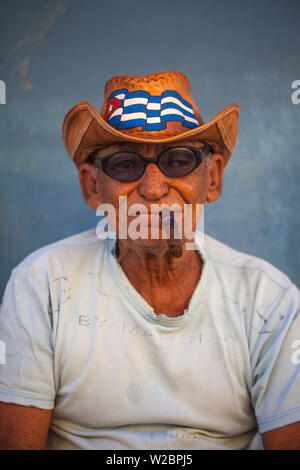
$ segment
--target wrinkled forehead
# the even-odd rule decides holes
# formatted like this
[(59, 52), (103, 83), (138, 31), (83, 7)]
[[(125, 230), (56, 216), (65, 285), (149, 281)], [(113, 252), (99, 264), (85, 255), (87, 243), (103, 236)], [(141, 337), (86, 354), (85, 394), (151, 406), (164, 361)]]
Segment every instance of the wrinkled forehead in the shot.
[(97, 157), (101, 157), (100, 158), (115, 152), (132, 151), (140, 154), (146, 157), (148, 156), (151, 157), (160, 153), (164, 150), (168, 148), (175, 147), (183, 147), (188, 146), (200, 148), (204, 146), (206, 142), (199, 140), (199, 142), (191, 141), (187, 140), (179, 144), (173, 143), (166, 143), (162, 144), (154, 143), (133, 143), (135, 142), (128, 143), (124, 142), (111, 145), (106, 147), (100, 148), (97, 152)]

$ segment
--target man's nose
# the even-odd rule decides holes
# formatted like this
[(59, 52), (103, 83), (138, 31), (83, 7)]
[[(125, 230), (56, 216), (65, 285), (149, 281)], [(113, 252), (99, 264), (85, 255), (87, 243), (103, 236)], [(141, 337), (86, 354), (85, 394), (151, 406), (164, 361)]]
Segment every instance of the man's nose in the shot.
[(151, 201), (159, 200), (165, 196), (169, 193), (169, 187), (166, 181), (166, 177), (154, 163), (149, 163), (140, 181), (139, 186), (139, 194), (145, 199)]

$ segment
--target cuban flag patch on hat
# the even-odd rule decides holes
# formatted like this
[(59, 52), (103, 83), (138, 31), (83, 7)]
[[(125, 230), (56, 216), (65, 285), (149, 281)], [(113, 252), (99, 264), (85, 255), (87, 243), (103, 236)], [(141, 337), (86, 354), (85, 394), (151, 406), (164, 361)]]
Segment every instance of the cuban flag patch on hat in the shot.
[(159, 96), (151, 96), (148, 92), (141, 90), (130, 92), (126, 89), (120, 89), (111, 94), (107, 100), (106, 111), (104, 118), (108, 124), (121, 130), (142, 126), (144, 131), (155, 131), (165, 129), (168, 121), (180, 121), (184, 127), (191, 128), (197, 128), (199, 124), (194, 114), (192, 105), (186, 101), (175, 91), (169, 90), (165, 91)]

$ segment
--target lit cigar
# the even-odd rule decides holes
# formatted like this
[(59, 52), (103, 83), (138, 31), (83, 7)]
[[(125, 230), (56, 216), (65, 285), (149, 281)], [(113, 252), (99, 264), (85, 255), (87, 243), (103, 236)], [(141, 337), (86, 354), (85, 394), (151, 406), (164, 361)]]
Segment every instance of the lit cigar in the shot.
[(162, 223), (167, 222), (165, 221), (170, 220), (170, 238), (168, 239), (169, 251), (170, 255), (175, 258), (177, 258), (181, 257), (183, 252), (182, 247), (182, 240), (180, 239), (176, 239), (175, 236), (175, 228), (177, 228), (177, 224), (173, 215), (169, 215), (165, 217), (164, 216)]

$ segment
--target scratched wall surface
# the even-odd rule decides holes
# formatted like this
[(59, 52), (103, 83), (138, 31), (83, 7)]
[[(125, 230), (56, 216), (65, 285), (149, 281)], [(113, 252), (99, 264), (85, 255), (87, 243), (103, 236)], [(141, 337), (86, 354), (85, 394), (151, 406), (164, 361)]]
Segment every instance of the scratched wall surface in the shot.
[(97, 0), (29, 0), (24, 1), (10, 0), (0, 5), (0, 79), (6, 83), (6, 104), (0, 104), (1, 232), (0, 237), (1, 295), (12, 268), (30, 252), (53, 241), (96, 226), (97, 219), (93, 211), (86, 207), (79, 190), (76, 171), (66, 153), (61, 138), (61, 124), (65, 113), (74, 103), (87, 99), (99, 109), (106, 80), (116, 74), (144, 74), (166, 70), (181, 70), (189, 76), (194, 97), (205, 119), (209, 120), (230, 103), (237, 101), (241, 107), (240, 133), (235, 153), (225, 173), (223, 193), (219, 201), (208, 206), (205, 215), (206, 232), (233, 247), (266, 259), (283, 271), (300, 287), (300, 264), (299, 260), (300, 230), (299, 202), (300, 198), (300, 106), (291, 103), (291, 83), (300, 78), (299, 60), (300, 56), (299, 1), (265, 0), (242, 2), (235, 0), (201, 0), (173, 1), (116, 0), (112, 2)]

